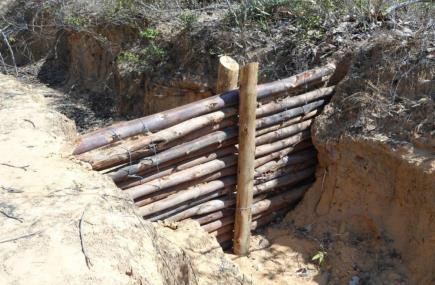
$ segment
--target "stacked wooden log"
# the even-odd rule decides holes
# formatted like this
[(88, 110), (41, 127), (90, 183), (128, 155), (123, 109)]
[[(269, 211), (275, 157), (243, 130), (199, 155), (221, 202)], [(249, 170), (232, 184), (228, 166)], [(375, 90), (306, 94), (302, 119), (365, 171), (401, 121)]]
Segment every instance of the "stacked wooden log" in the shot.
[[(111, 126), (82, 136), (78, 142), (74, 154), (80, 159), (89, 163), (93, 168), (106, 174), (132, 197), (139, 208), (139, 213), (146, 219), (153, 221), (163, 220), (178, 221), (189, 218), (196, 220), (222, 244), (231, 240), (234, 217), (238, 149), (237, 138), (238, 133), (237, 116), (238, 90), (233, 90), (160, 113)], [(331, 97), (335, 87), (326, 85), (335, 70), (334, 63), (282, 80), (257, 86), (256, 133), (254, 199), (252, 229), (265, 224), (300, 200), (314, 178), (316, 155), (310, 139), (310, 127), (314, 118)]]

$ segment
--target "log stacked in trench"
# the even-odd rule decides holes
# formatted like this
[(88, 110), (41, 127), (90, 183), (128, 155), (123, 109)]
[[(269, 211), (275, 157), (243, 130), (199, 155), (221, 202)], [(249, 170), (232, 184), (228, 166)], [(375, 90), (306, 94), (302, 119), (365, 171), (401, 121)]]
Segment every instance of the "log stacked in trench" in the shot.
[[(139, 213), (146, 219), (152, 221), (179, 221), (190, 218), (199, 222), (202, 227), (216, 237), (221, 244), (227, 245), (233, 237), (235, 197), (237, 178), (238, 129), (237, 120), (238, 89), (227, 92), (160, 113), (114, 125), (82, 136), (78, 142), (74, 154), (80, 159), (89, 163), (92, 168), (108, 175), (118, 186), (129, 194), (139, 208)], [(252, 209), (252, 229), (268, 223), (278, 214), (286, 211), (301, 199), (313, 181), (316, 161), (316, 153), (311, 143), (310, 130), (313, 119), (332, 96), (335, 86), (328, 86), (328, 81), (336, 69), (333, 63), (285, 79), (257, 86), (256, 133), (254, 197)]]

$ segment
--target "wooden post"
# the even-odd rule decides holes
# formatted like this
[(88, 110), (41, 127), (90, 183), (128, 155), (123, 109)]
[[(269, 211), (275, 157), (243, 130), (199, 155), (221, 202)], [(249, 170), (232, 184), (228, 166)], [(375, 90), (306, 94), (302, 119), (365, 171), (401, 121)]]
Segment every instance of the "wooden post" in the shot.
[(216, 90), (217, 94), (223, 93), (223, 92), (231, 90), (236, 89), (238, 84), (239, 68), (239, 64), (235, 60), (228, 56), (223, 56), (219, 58), (218, 76)]
[(242, 256), (247, 255), (249, 251), (250, 229), (252, 215), (251, 213), (252, 209), (254, 177), (255, 151), (255, 126), (257, 98), (256, 89), (257, 83), (258, 63), (251, 63), (246, 65), (241, 69), (240, 78), (239, 118), (239, 147), (237, 185), (237, 203), (235, 219), (234, 240), (233, 246), (235, 254)]

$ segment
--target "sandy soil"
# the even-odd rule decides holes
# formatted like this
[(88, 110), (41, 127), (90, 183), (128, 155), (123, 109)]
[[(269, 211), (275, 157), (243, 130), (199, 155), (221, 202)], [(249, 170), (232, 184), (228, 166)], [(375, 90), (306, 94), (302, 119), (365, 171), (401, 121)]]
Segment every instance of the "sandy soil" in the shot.
[(74, 125), (69, 119), (53, 110), (49, 99), (43, 96), (54, 92), (48, 88), (25, 85), (8, 76), (0, 75), (0, 260), (0, 284), (199, 284), (217, 284), (215, 280), (227, 284), (242, 284), (247, 280), (230, 260), (225, 257), (215, 239), (211, 238), (195, 224), (180, 225), (189, 230), (179, 231), (146, 222), (137, 216), (131, 201), (107, 178), (69, 158), (72, 143), (76, 134)]

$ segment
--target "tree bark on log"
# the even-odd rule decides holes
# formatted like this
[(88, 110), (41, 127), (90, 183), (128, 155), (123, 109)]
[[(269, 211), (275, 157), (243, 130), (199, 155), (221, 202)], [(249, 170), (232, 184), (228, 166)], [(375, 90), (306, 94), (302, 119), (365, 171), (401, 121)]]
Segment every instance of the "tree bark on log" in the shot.
[(275, 131), (268, 133), (265, 134), (256, 138), (254, 143), (258, 146), (271, 143), (282, 139), (298, 133), (305, 130), (309, 129), (313, 121), (312, 119), (305, 121), (287, 127), (281, 128)]
[(257, 118), (261, 118), (269, 115), (274, 114), (280, 111), (290, 109), (299, 106), (305, 105), (313, 101), (317, 101), (322, 98), (329, 97), (333, 93), (335, 86), (330, 87), (321, 88), (296, 96), (290, 96), (286, 97), (281, 100), (273, 101), (269, 103), (259, 107), (256, 111)]
[[(256, 196), (270, 191), (276, 188), (294, 184), (304, 180), (308, 178), (314, 174), (314, 168), (309, 168), (289, 175), (285, 175), (264, 183), (257, 185), (253, 188), (253, 192), (254, 196)], [(185, 219), (196, 215), (200, 215), (209, 213), (217, 211), (228, 207), (234, 205), (235, 201), (226, 199), (218, 199), (214, 200), (211, 200), (205, 203), (182, 211), (172, 216), (167, 218), (167, 220), (172, 221), (177, 221)]]
[(258, 63), (249, 63), (243, 67), (241, 71), (239, 105), (239, 148), (237, 178), (237, 191), (235, 223), (234, 248), (234, 252), (239, 255), (245, 255), (249, 249), (251, 214), (251, 207), (253, 199), (254, 176), (255, 162), (255, 148), (256, 144), (255, 135), (255, 125), (257, 100), (256, 91), (258, 72)]
[(280, 188), (281, 187), (286, 186), (290, 186), (300, 182), (301, 181), (313, 176), (315, 172), (315, 168), (314, 167), (310, 167), (310, 168), (293, 173), (281, 176), (272, 180), (266, 182), (258, 185), (254, 187), (254, 196), (268, 192), (272, 189)]
[[(218, 229), (223, 227), (234, 223), (234, 216), (231, 215), (233, 214), (228, 214), (223, 217), (214, 220), (206, 224), (202, 224), (201, 227), (209, 233), (217, 230)], [(291, 208), (291, 206), (286, 204), (287, 205), (281, 205), (277, 207), (272, 207), (272, 208), (265, 211), (262, 211), (253, 215), (252, 220), (254, 221), (262, 218), (267, 216), (271, 216), (273, 220), (275, 217), (282, 215), (286, 212)], [(196, 222), (196, 219), (192, 219), (195, 220)], [(214, 212), (217, 213), (219, 212)]]
[(255, 156), (258, 157), (277, 151), (290, 146), (294, 146), (299, 143), (300, 143), (309, 138), (310, 138), (310, 132), (306, 130), (299, 133), (290, 137), (277, 141), (273, 143), (262, 145), (257, 147), (255, 152)]
[(271, 126), (282, 122), (297, 116), (306, 114), (314, 110), (322, 107), (326, 102), (326, 100), (322, 99), (305, 105), (300, 107), (296, 107), (276, 114), (258, 119), (256, 123), (256, 128), (263, 128)]
[[(127, 139), (113, 146), (109, 146), (91, 151), (78, 156), (80, 160), (90, 163), (94, 170), (101, 170), (123, 162), (128, 162), (177, 145), (183, 142), (192, 140), (222, 128), (235, 125), (234, 119), (227, 118), (233, 116), (236, 112), (236, 108), (226, 108), (221, 110), (188, 120), (153, 134), (137, 136)], [(275, 111), (281, 111), (301, 104), (301, 102), (308, 102), (314, 99), (324, 98), (332, 93), (334, 87), (327, 87), (293, 97), (288, 97), (278, 102), (272, 102), (257, 108), (257, 114), (263, 115)], [(257, 119), (257, 126), (262, 123), (262, 127), (272, 125), (273, 121), (266, 123), (266, 119), (258, 120)], [(309, 104), (305, 109), (299, 109), (294, 112), (300, 114), (311, 108)], [(293, 116), (292, 113), (287, 112), (287, 116)]]
[[(110, 126), (85, 135), (78, 140), (73, 154), (77, 155), (122, 139), (143, 133), (150, 132), (154, 132), (172, 126), (178, 122), (187, 120), (237, 103), (238, 99), (238, 91), (234, 90), (188, 104), (163, 112)], [(257, 87), (257, 97), (260, 99), (268, 95), (296, 88), (310, 83), (320, 79), (326, 81), (328, 76), (332, 75), (337, 67), (332, 63), (319, 68), (306, 71), (286, 79), (261, 85)]]
[(213, 145), (219, 145), (224, 141), (233, 138), (237, 136), (237, 129), (233, 128), (227, 128), (221, 131), (218, 131), (192, 141), (179, 145), (178, 147), (167, 150), (150, 157), (143, 159), (137, 164), (129, 166), (124, 167), (114, 172), (107, 174), (116, 182), (122, 181), (130, 176), (128, 175), (136, 174), (140, 171), (148, 169), (151, 167), (182, 156), (188, 155), (193, 152), (201, 149), (208, 146)]
[(218, 159), (199, 165), (193, 167), (170, 175), (161, 179), (157, 179), (141, 185), (126, 189), (126, 192), (134, 199), (138, 198), (145, 195), (148, 195), (155, 192), (187, 181), (191, 181), (222, 169), (236, 164), (236, 160), (234, 156), (230, 155), (225, 157)]
[[(167, 176), (150, 181), (147, 183), (132, 187), (124, 190), (134, 199), (150, 194), (175, 185), (189, 181), (192, 181), (199, 178), (227, 167), (234, 165), (236, 162), (236, 157), (233, 155), (227, 155), (226, 157), (220, 158), (171, 174)], [(261, 155), (264, 155), (277, 150), (277, 148), (281, 149), (289, 145), (293, 145), (305, 139), (306, 133), (301, 133), (286, 139), (280, 143), (269, 144), (262, 148), (260, 147)], [(256, 150), (253, 154), (254, 156), (257, 152)]]
[(187, 202), (186, 203), (173, 208), (167, 209), (149, 217), (147, 220), (152, 221), (166, 220), (173, 215), (181, 212), (188, 209), (205, 203), (211, 200), (216, 199), (221, 199), (224, 197), (231, 197), (232, 192), (233, 194), (234, 187), (228, 187), (230, 188), (225, 188), (204, 196), (203, 196), (196, 200), (192, 200)]
[[(262, 212), (275, 210), (287, 205), (295, 203), (301, 199), (306, 191), (312, 184), (307, 184), (288, 191), (284, 193), (256, 202), (253, 206), (253, 213), (254, 211), (258, 214)], [(256, 220), (258, 223), (252, 222), (251, 226), (251, 230), (256, 229), (259, 225), (263, 225), (269, 223), (271, 219), (265, 217), (270, 217), (270, 215), (267, 215)], [(222, 230), (220, 231), (223, 233), (226, 231)], [(226, 226), (226, 230), (230, 227)]]
[(285, 175), (293, 173), (315, 166), (316, 162), (311, 160), (308, 160), (294, 165), (284, 166), (278, 169), (272, 171), (268, 171), (259, 175), (256, 176), (255, 181), (256, 184), (264, 183), (266, 182)]
[[(118, 146), (108, 147), (88, 152), (78, 156), (78, 159), (89, 162), (94, 170), (100, 170), (120, 163), (129, 161), (131, 159), (136, 159), (150, 154), (157, 150), (161, 151), (163, 146), (170, 147), (174, 145), (165, 146), (169, 143), (186, 136), (196, 131), (206, 128), (205, 134), (214, 131), (216, 123), (219, 129), (224, 126), (229, 126), (234, 124), (233, 120), (224, 120), (238, 113), (236, 108), (226, 108), (221, 110), (188, 120), (168, 128), (152, 134), (133, 137), (125, 140)], [(224, 122), (224, 124), (218, 124)]]
[(305, 150), (298, 152), (290, 154), (292, 155), (283, 156), (278, 160), (273, 160), (268, 162), (257, 168), (256, 167), (256, 172), (261, 174), (262, 173), (273, 171), (281, 167), (298, 164), (307, 161), (311, 161), (315, 160), (316, 155), (316, 151), (313, 149), (307, 149), (309, 150)]
[[(181, 139), (184, 141), (188, 141), (210, 133), (219, 129), (236, 124), (234, 119), (228, 118), (236, 114), (236, 108), (227, 108), (214, 112), (195, 118), (186, 121), (152, 134), (135, 136), (119, 142), (111, 147), (111, 145), (82, 154), (77, 157), (81, 160), (90, 163), (94, 170), (101, 170), (120, 163), (137, 159), (179, 144)], [(333, 87), (327, 87), (293, 97), (288, 97), (278, 102), (272, 102), (257, 108), (257, 116), (267, 114), (297, 106), (301, 102), (308, 102), (313, 99), (326, 97), (332, 93)]]
[[(135, 201), (135, 206), (141, 207), (166, 198), (171, 199), (171, 195), (178, 193), (192, 191), (195, 193), (203, 191), (197, 189), (203, 187), (208, 187), (204, 183), (223, 177), (236, 174), (236, 168), (234, 167), (228, 167), (213, 173), (209, 174), (202, 178), (184, 183), (168, 189), (165, 189), (154, 194), (142, 197), (140, 200)], [(293, 172), (297, 170), (304, 169), (299, 166), (296, 168), (294, 167), (296, 163), (304, 162), (314, 156), (315, 152), (311, 150), (307, 150), (301, 154), (297, 152), (288, 156), (285, 156), (278, 160), (278, 162), (283, 161), (281, 166), (288, 166), (287, 170), (291, 171), (290, 167), (293, 167)], [(266, 172), (271, 172), (270, 168), (261, 167), (265, 161), (264, 157), (255, 161), (255, 168), (255, 178), (256, 176), (255, 184), (259, 184), (264, 177), (258, 177)], [(272, 154), (265, 157), (269, 160), (273, 160), (275, 156)], [(230, 178), (226, 177), (226, 179), (232, 179), (232, 184), (237, 183), (234, 176)], [(278, 168), (280, 164), (274, 163), (270, 167)], [(282, 155), (283, 151), (279, 151), (278, 154)], [(272, 179), (281, 175), (270, 178)], [(194, 185), (198, 187), (190, 187)], [(291, 151), (290, 148), (287, 153)]]
[(319, 111), (320, 110), (316, 109), (312, 111), (305, 115), (298, 116), (282, 122), (278, 124), (270, 126), (270, 127), (261, 128), (256, 130), (256, 136), (258, 137), (267, 133), (269, 133), (294, 124), (299, 123), (312, 118), (318, 114), (319, 114)]
[(201, 225), (203, 225), (228, 216), (234, 215), (234, 209), (224, 209), (212, 213), (200, 216), (195, 216), (193, 219), (199, 223)]
[[(141, 171), (149, 169), (153, 166), (162, 164), (163, 163), (189, 154), (190, 153), (212, 145), (220, 145), (225, 141), (236, 137), (237, 128), (227, 128), (227, 129), (213, 133), (190, 142), (184, 143), (176, 148), (172, 148), (168, 150), (147, 158), (141, 160), (139, 163), (123, 167), (114, 172), (108, 174), (115, 182), (119, 182), (128, 178), (132, 175), (136, 175)], [(256, 156), (261, 156), (289, 146), (297, 143), (309, 137), (309, 132), (306, 131), (278, 142), (267, 145), (260, 146), (256, 149), (261, 151), (256, 152)]]
[(171, 195), (166, 198), (139, 208), (140, 215), (144, 217), (161, 211), (183, 203), (189, 200), (196, 199), (201, 196), (203, 196), (224, 188), (226, 188), (235, 184), (235, 177), (230, 175), (229, 177), (225, 177), (218, 180), (214, 180), (208, 183), (200, 185), (195, 186), (187, 190), (182, 191), (178, 191), (172, 195)]
[(213, 173), (207, 175), (199, 179), (186, 182), (176, 186), (165, 189), (163, 191), (159, 191), (150, 195), (146, 195), (135, 201), (135, 205), (138, 207), (142, 207), (161, 200), (176, 194), (179, 193), (183, 193), (190, 189), (195, 189), (195, 187), (201, 187), (209, 184), (204, 184), (212, 181), (222, 178), (220, 177), (225, 177), (233, 175), (236, 173), (236, 167), (234, 166), (232, 167), (228, 167)]

